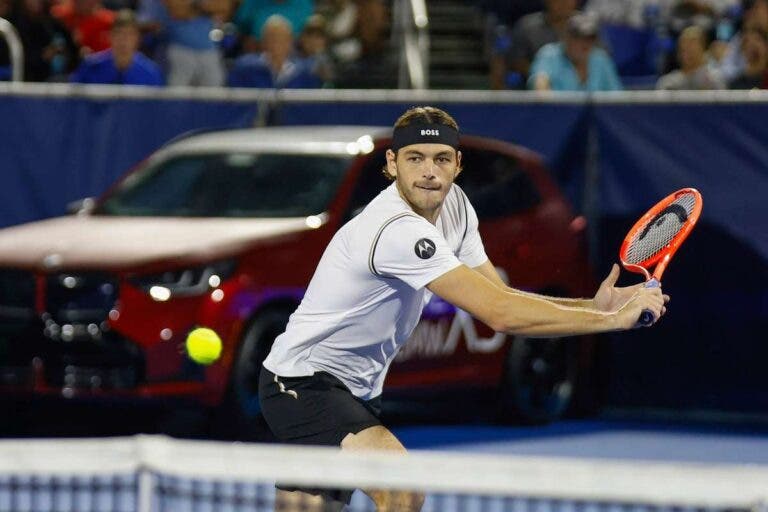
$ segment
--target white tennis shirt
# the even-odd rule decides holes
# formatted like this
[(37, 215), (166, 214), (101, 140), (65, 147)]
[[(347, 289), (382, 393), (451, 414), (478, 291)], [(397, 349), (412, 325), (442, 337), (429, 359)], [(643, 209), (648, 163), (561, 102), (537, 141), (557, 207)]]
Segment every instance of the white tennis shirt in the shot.
[(463, 263), (470, 267), (482, 265), (487, 259), (479, 233), (477, 215), (463, 192), (455, 183), (447, 195), (435, 226), (414, 212), (401, 197), (394, 182), (369, 203), (362, 212), (343, 226), (335, 235), (325, 250), (301, 303), (290, 318), (285, 332), (278, 337), (264, 363), (265, 368), (280, 376), (291, 377), (310, 375), (317, 371), (325, 371), (340, 379), (358, 398), (369, 399), (381, 394), (385, 376), (390, 364), (417, 324), (430, 295), (425, 285)]

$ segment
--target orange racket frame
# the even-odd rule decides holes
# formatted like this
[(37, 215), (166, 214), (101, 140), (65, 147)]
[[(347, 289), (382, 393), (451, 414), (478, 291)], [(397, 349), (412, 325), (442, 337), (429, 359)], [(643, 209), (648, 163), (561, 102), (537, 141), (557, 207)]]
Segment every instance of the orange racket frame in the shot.
[[(653, 279), (660, 281), (662, 275), (674, 254), (689, 235), (699, 218), (702, 210), (703, 200), (699, 191), (693, 188), (683, 188), (669, 195), (660, 201), (641, 217), (628, 232), (620, 248), (619, 255), (622, 264), (627, 270), (638, 273), (643, 274), (647, 280)], [(625, 258), (630, 244), (638, 232), (642, 231), (649, 222), (663, 210), (671, 204), (680, 196), (685, 194), (693, 194), (695, 199), (694, 207), (681, 229), (672, 239), (666, 247), (649, 258), (636, 264), (628, 263)], [(652, 265), (656, 265), (652, 274), (648, 271)]]

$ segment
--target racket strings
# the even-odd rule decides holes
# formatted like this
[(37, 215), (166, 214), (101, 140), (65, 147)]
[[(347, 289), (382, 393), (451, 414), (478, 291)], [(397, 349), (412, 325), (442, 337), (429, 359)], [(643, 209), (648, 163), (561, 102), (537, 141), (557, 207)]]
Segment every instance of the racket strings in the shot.
[(681, 230), (694, 210), (696, 199), (695, 195), (691, 193), (686, 193), (679, 196), (658, 214), (652, 218), (634, 235), (626, 251), (626, 258), (627, 263), (638, 265), (654, 256), (667, 247)]

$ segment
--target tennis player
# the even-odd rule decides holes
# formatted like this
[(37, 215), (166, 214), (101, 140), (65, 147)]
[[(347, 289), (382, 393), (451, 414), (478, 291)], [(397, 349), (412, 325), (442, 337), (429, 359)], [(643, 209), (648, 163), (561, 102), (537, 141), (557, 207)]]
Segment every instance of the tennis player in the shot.
[[(405, 452), (403, 445), (380, 421), (380, 396), (388, 367), (417, 324), (431, 292), (467, 312), (497, 331), (526, 336), (566, 336), (631, 329), (644, 309), (651, 310), (657, 319), (664, 314), (667, 297), (657, 288), (644, 288), (642, 284), (623, 288), (614, 287), (620, 271), (615, 265), (593, 299), (570, 299), (541, 296), (507, 287), (486, 255), (479, 233), (476, 213), (462, 190), (453, 182), (462, 170), (458, 123), (446, 112), (433, 107), (415, 107), (405, 112), (395, 123), (391, 148), (386, 153), (385, 173), (393, 182), (337, 232), (326, 249), (299, 307), (291, 316), (285, 332), (276, 339), (261, 371), (259, 391), (264, 418), (278, 440), (289, 443), (339, 446), (344, 450), (385, 450)], [(300, 501), (304, 511), (310, 502), (318, 505), (310, 510), (340, 510), (349, 499), (352, 491), (282, 488), (278, 484), (277, 501), (284, 504)], [(365, 489), (380, 511), (419, 511), (424, 497), (413, 493)]]

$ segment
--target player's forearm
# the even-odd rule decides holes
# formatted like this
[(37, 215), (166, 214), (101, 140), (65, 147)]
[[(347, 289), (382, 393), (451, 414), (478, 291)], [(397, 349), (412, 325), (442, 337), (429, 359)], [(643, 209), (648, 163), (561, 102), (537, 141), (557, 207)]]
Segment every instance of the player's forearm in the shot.
[(575, 298), (567, 298), (547, 296), (530, 292), (527, 292), (510, 287), (500, 275), (491, 262), (489, 260), (483, 264), (472, 269), (482, 275), (498, 287), (507, 292), (519, 294), (531, 297), (543, 299), (556, 304), (568, 307), (585, 308), (595, 309), (593, 299)]
[(546, 300), (555, 304), (567, 307), (580, 308), (594, 309), (594, 303), (593, 299), (579, 298), (573, 298), (555, 297), (527, 292), (509, 287), (507, 287), (506, 291), (540, 299)]
[(616, 315), (582, 307), (571, 307), (558, 304), (532, 294), (506, 293), (504, 298), (495, 307), (494, 321), (496, 330), (512, 334), (537, 337), (552, 336), (569, 336), (604, 332), (620, 329)]

